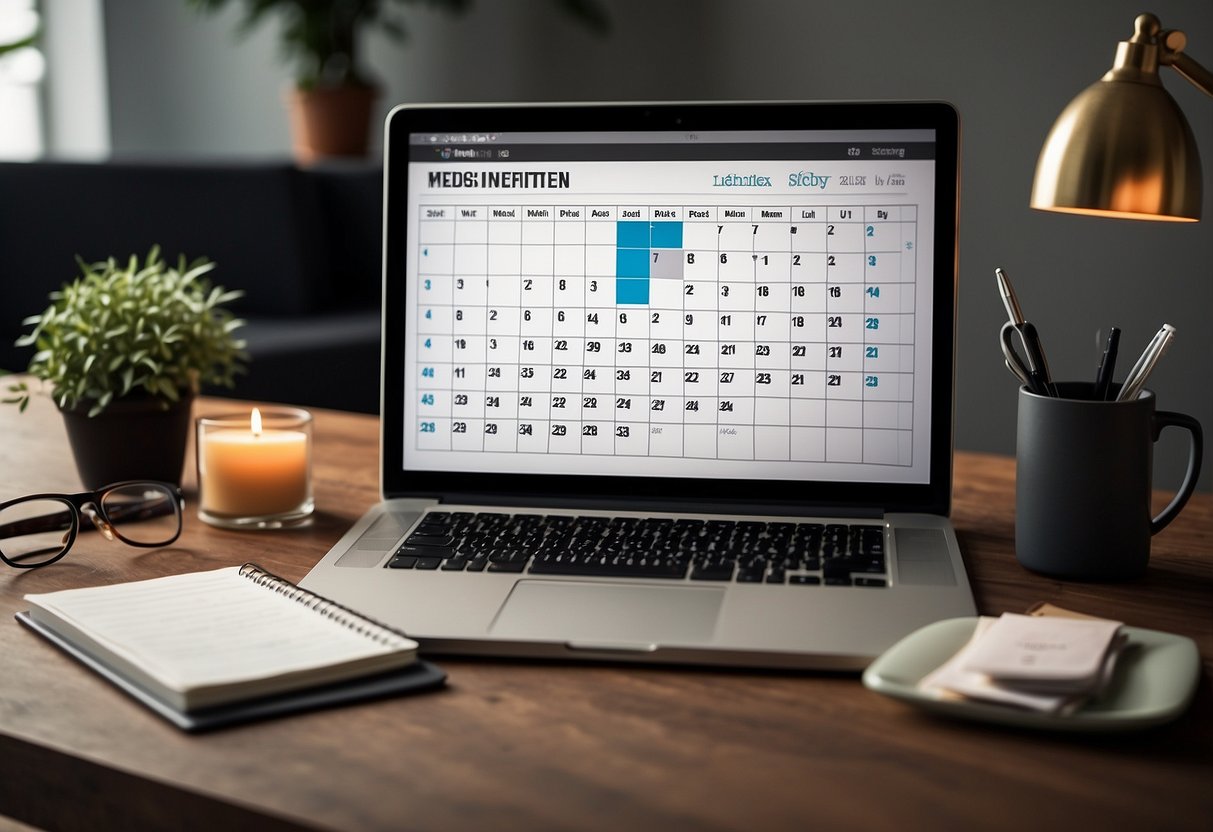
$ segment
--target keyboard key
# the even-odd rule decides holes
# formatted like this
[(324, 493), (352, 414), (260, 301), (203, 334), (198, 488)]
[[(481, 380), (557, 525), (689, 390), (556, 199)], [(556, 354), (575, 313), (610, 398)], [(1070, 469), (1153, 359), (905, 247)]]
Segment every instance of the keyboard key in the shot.
[(455, 555), (455, 549), (448, 546), (424, 546), (405, 543), (398, 548), (396, 554), (404, 556), (429, 557), (446, 558)]
[(811, 585), (816, 586), (821, 584), (821, 579), (819, 576), (811, 575), (793, 575), (789, 577), (789, 584), (798, 585)]
[(733, 578), (734, 566), (731, 562), (726, 564), (720, 564), (696, 566), (692, 571), (690, 577), (693, 580), (722, 581), (729, 581)]
[(600, 577), (628, 577), (670, 579), (680, 579), (686, 576), (687, 565), (667, 562), (645, 565), (596, 561), (586, 562), (537, 562), (529, 570), (529, 574), (587, 576)]
[(417, 561), (417, 557), (407, 556), (396, 556), (387, 564), (388, 568), (399, 569), (410, 569), (415, 567)]
[(442, 562), (442, 558), (432, 557), (421, 557), (416, 559), (415, 568), (423, 570), (432, 570), (437, 569)]
[(511, 562), (489, 563), (487, 571), (494, 573), (519, 573), (523, 572), (526, 566), (526, 561), (519, 562)]
[(854, 586), (871, 587), (887, 587), (888, 583), (886, 579), (882, 578), (858, 577), (854, 579)]
[(458, 557), (453, 557), (448, 559), (442, 564), (441, 569), (444, 571), (461, 571), (466, 567), (468, 562), (467, 559)]
[(851, 569), (852, 573), (871, 573), (880, 574), (886, 571), (885, 561), (883, 557), (862, 557), (853, 559)]
[(408, 537), (405, 542), (410, 545), (423, 546), (450, 546), (454, 541), (450, 536), (428, 535), (423, 535), (415, 533)]
[(852, 580), (849, 575), (845, 576), (826, 576), (824, 583), (828, 586), (848, 586), (852, 585)]
[(822, 571), (824, 576), (828, 579), (832, 577), (842, 578), (846, 578), (849, 582), (851, 570), (851, 564), (848, 559), (839, 557), (826, 560), (823, 565)]

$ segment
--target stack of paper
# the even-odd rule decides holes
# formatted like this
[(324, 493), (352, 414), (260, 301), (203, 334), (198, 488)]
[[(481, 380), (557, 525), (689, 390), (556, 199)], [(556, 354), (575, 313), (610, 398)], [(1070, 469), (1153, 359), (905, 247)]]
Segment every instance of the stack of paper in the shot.
[(1007, 613), (998, 618), (981, 617), (972, 638), (955, 656), (920, 682), (918, 687), (943, 698), (961, 697), (1062, 715), (1073, 711), (1107, 687), (1126, 641), (1121, 622), (1090, 618), (1018, 615)]

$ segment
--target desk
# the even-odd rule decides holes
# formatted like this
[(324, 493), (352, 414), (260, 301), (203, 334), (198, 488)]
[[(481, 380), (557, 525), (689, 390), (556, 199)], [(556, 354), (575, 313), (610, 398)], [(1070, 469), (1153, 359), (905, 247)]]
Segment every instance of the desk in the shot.
[[(253, 560), (295, 581), (377, 497), (377, 421), (372, 417), (321, 411), (315, 422), (316, 524), (305, 530), (275, 533), (241, 533), (210, 528), (197, 520), (189, 503), (184, 535), (171, 549), (140, 551), (85, 535), (65, 561), (44, 570), (0, 574), (0, 814), (52, 828), (537, 830), (541, 829), (902, 829), (1207, 829), (1213, 810), (1213, 497), (1202, 495), (1156, 540), (1149, 575), (1138, 583), (1111, 586), (1061, 583), (1024, 572), (1013, 559), (1013, 460), (963, 452), (957, 457), (954, 518), (982, 612), (1022, 611), (1037, 599), (1194, 637), (1205, 664), (1194, 707), (1176, 723), (1140, 735), (1050, 736), (943, 720), (867, 692), (854, 676), (674, 669), (617, 665), (578, 666), (505, 661), (439, 660), (451, 677), (444, 692), (297, 716), (196, 737), (179, 732), (12, 621), (23, 594), (220, 567)], [(57, 414), (39, 398), (25, 415), (0, 407), (0, 498), (79, 486)], [(208, 414), (234, 407), (213, 399), (198, 404)]]

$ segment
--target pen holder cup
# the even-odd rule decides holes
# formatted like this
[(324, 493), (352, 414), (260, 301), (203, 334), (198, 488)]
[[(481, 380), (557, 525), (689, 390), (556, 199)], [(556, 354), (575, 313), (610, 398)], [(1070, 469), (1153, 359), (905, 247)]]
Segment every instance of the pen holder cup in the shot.
[[(1016, 507), (1016, 556), (1021, 565), (1032, 571), (1064, 579), (1091, 581), (1125, 580), (1140, 576), (1147, 568), (1151, 537), (1174, 519), (1190, 497), (1198, 480), (1203, 452), (1201, 424), (1188, 415), (1156, 410), (1154, 393), (1143, 390), (1137, 399), (1122, 401), (1094, 400), (1094, 384), (1074, 382), (1056, 384), (1058, 397), (1041, 396), (1021, 387), (1018, 404)], [(1157, 517), (1151, 517), (1153, 447), (1164, 427), (1185, 428), (1190, 438), (1187, 472), (1177, 495)]]

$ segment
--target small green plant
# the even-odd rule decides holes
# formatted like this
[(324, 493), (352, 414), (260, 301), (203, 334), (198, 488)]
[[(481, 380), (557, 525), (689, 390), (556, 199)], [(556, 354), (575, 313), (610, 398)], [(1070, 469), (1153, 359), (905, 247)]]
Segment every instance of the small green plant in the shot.
[[(231, 334), (244, 323), (221, 306), (244, 294), (212, 285), (204, 276), (217, 265), (203, 258), (187, 263), (182, 255), (175, 267), (168, 266), (155, 246), (141, 266), (135, 254), (122, 266), (114, 258), (89, 265), (78, 259), (83, 275), (50, 295), (51, 304), (45, 311), (22, 321), (34, 328), (17, 341), (18, 346), (34, 345), (37, 351), (29, 362), (28, 373), (52, 386), (51, 397), (65, 411), (87, 406), (89, 417), (101, 412), (115, 399), (140, 391), (169, 403), (178, 401), (183, 391), (196, 393), (202, 383), (232, 386), (235, 373), (243, 371), (245, 343)], [(4, 400), (25, 409), (31, 395), (25, 382), (8, 387), (13, 396)]]

